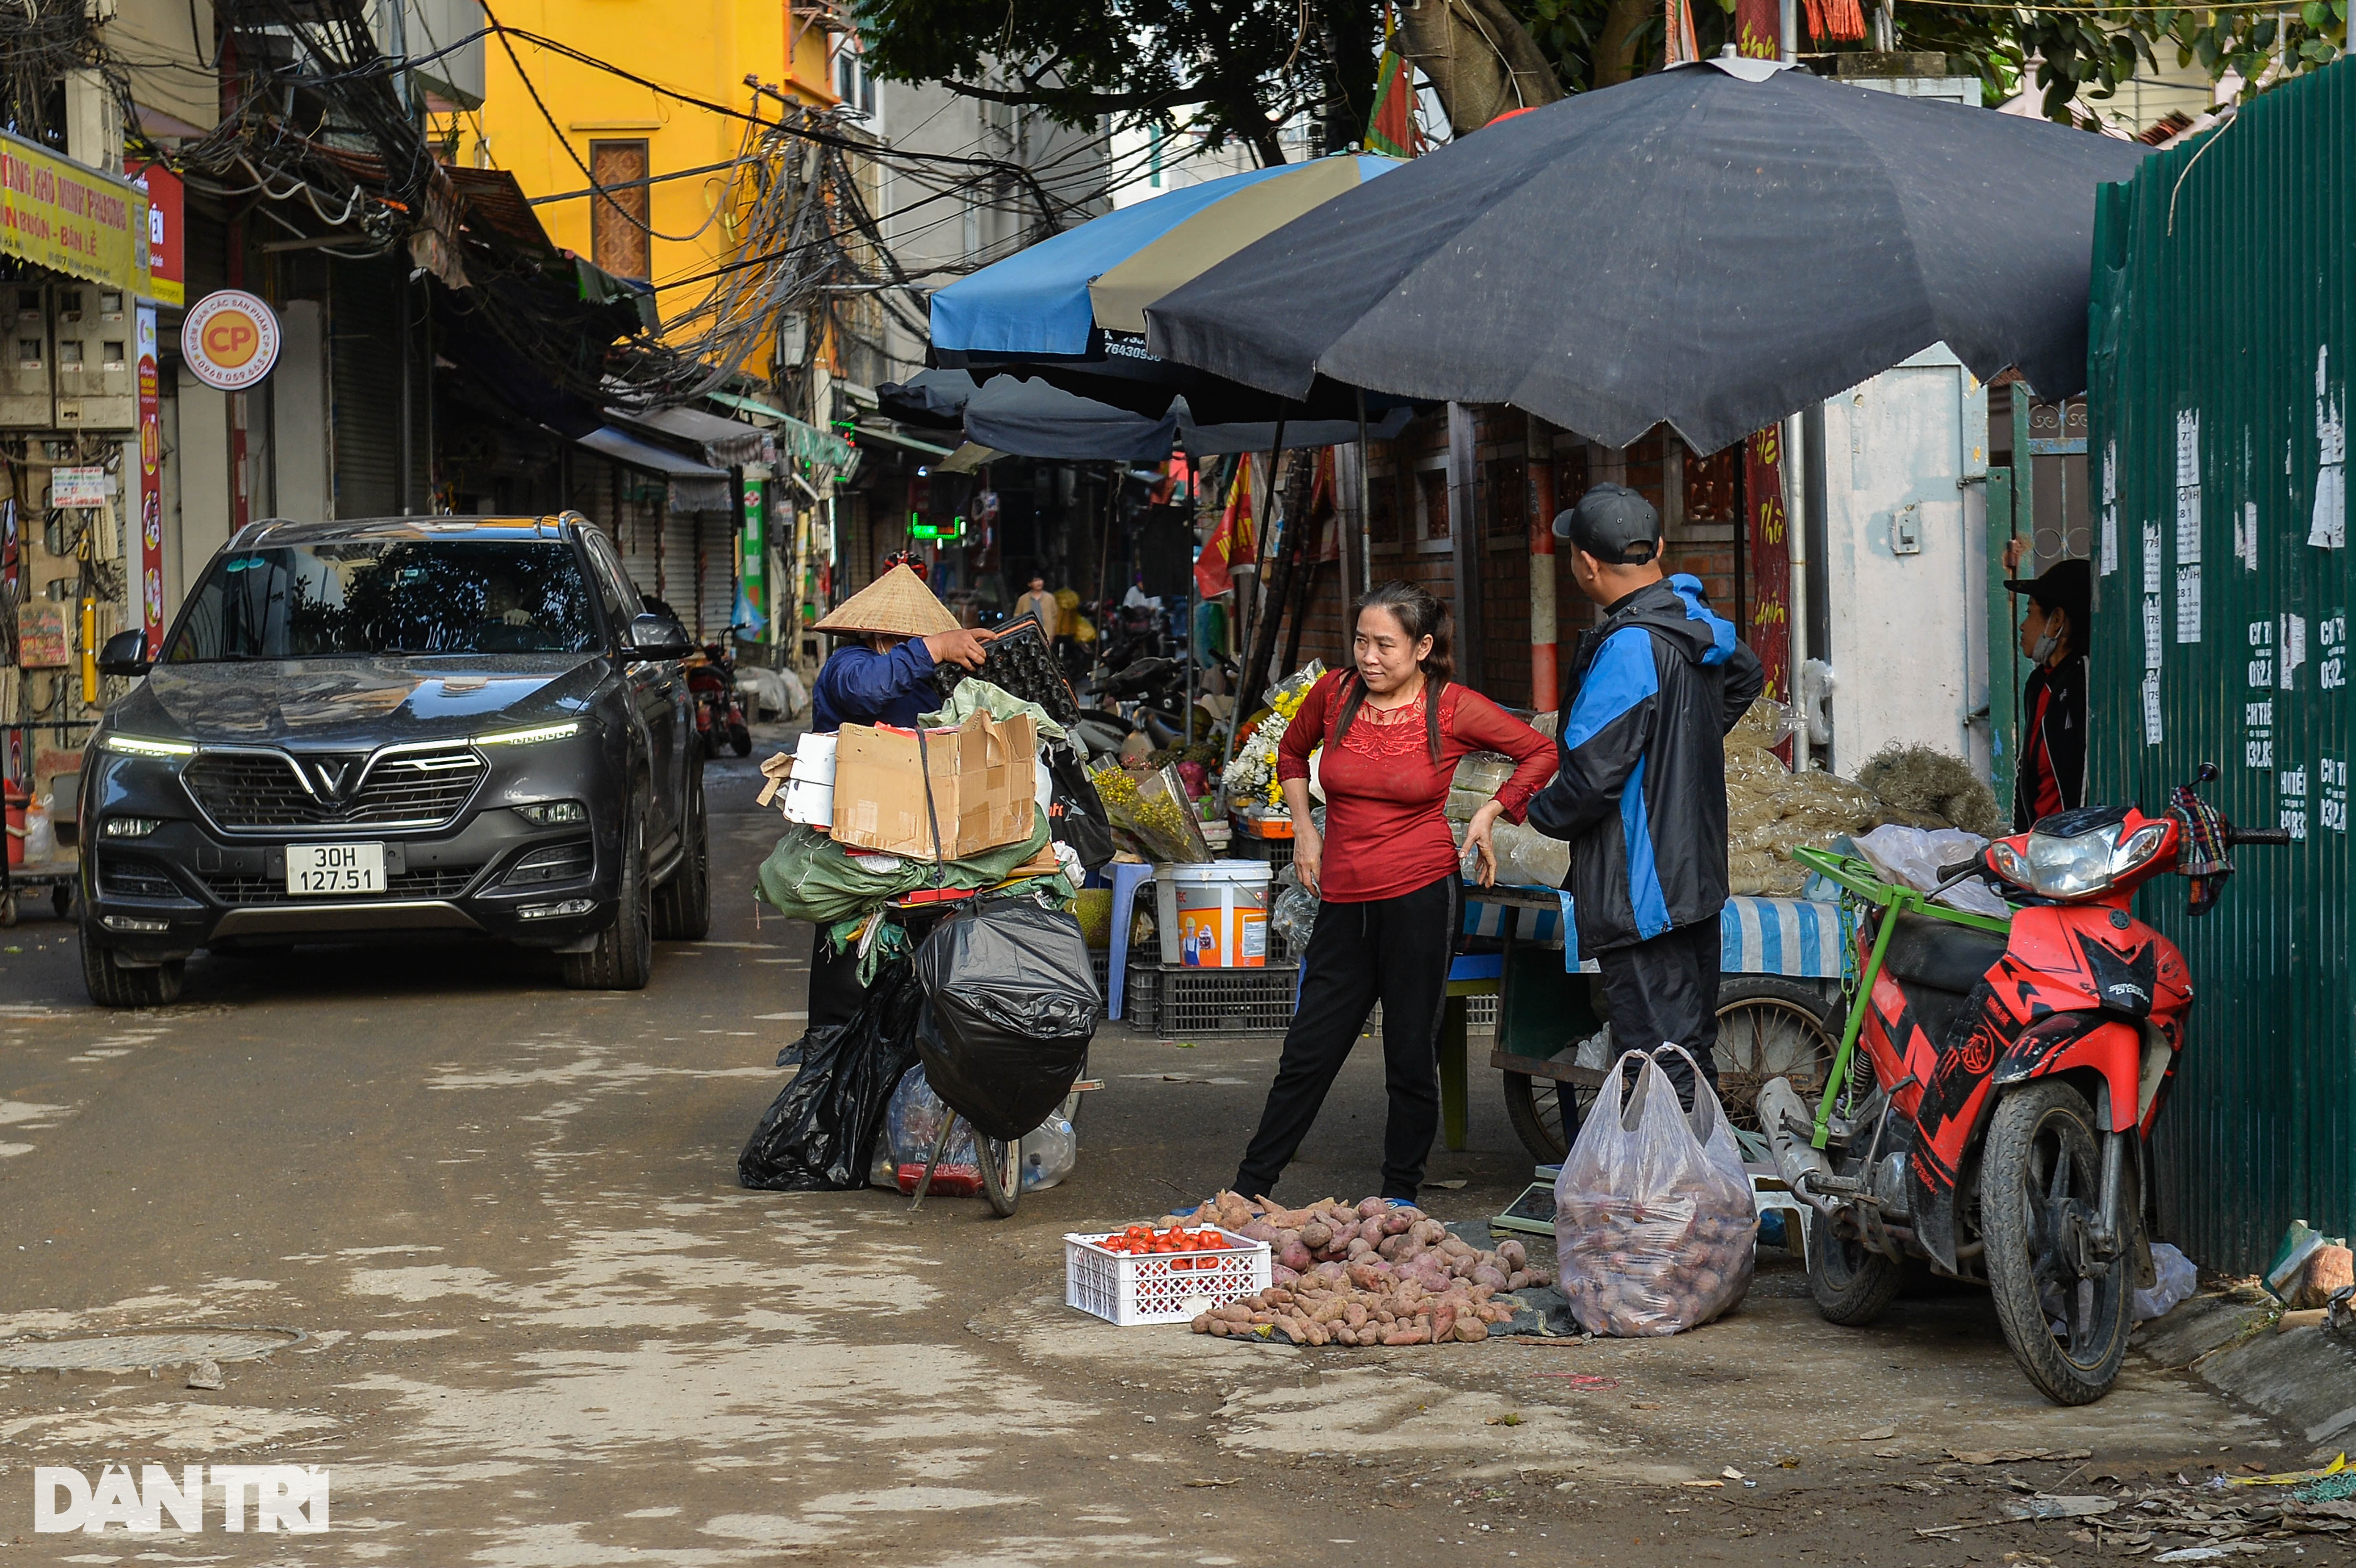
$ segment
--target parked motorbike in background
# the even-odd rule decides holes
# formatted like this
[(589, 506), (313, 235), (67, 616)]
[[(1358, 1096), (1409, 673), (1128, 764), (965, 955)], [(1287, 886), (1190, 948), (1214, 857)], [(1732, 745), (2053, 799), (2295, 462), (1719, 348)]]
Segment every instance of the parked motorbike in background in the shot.
[(1151, 605), (1109, 602), (1085, 607), (1100, 631), (1079, 691), (1090, 747), (1117, 752), (1120, 741), (1130, 733), (1142, 732), (1156, 751), (1183, 743), (1186, 731), (1187, 677), (1183, 650), (1168, 628), (1166, 613)]
[(2189, 878), (2195, 917), (2216, 905), (2237, 844), (2288, 844), (2287, 832), (2237, 830), (2196, 793), (2218, 770), (2207, 763), (2158, 816), (2133, 807), (2090, 807), (2057, 814), (1940, 872), (1940, 891), (1976, 876), (2017, 908), (2003, 919), (1933, 903), (1934, 894), (1887, 883), (1863, 859), (1805, 848), (1794, 857), (1840, 887), (1860, 913), (1854, 1003), (1819, 1102), (1810, 1109), (1786, 1078), (1764, 1085), (1756, 1104), (1781, 1176), (1810, 1206), (1805, 1249), (1812, 1294), (1826, 1320), (1849, 1326), (1872, 1322), (1897, 1294), (1907, 1257), (1928, 1259), (1936, 1273), (1988, 1285), (2009, 1347), (2030, 1381), (2059, 1403), (2089, 1403), (2113, 1386), (2128, 1343), (2134, 1291), (2154, 1282), (2143, 1217), (2148, 1135), (2167, 1097), (2194, 990), (2181, 952), (2130, 911), (2136, 888), (2169, 869)]
[(723, 744), (738, 758), (748, 756), (752, 748), (749, 725), (737, 688), (736, 669), (723, 642), (705, 645), (700, 661), (689, 662), (687, 678), (699, 736), (708, 755), (718, 756)]

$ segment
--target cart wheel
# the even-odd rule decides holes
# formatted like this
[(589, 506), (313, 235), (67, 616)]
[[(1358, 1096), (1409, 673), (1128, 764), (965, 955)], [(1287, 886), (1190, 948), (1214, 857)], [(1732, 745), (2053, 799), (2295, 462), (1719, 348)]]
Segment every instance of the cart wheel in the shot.
[(985, 1195), (993, 1211), (1001, 1218), (1014, 1214), (1020, 1196), (1021, 1167), (1020, 1140), (1000, 1140), (975, 1134), (976, 1147)]
[(1593, 1100), (1594, 1092), (1553, 1080), (1508, 1072), (1502, 1075), (1503, 1089), (1509, 1122), (1533, 1159), (1541, 1164), (1558, 1163), (1567, 1157), (1571, 1141)]
[(51, 902), (55, 914), (60, 920), (70, 918), (73, 908), (74, 891), (72, 884), (62, 882), (54, 887)]
[(18, 907), (16, 895), (12, 891), (5, 895), (0, 895), (0, 928), (13, 928), (18, 922)]
[(1721, 1102), (1734, 1127), (1757, 1131), (1756, 1098), (1760, 1088), (1773, 1078), (1785, 1077), (1804, 1100), (1822, 1091), (1839, 1039), (1829, 1015), (1833, 1005), (1810, 985), (1770, 976), (1728, 976), (1720, 985), (1717, 1038), (1713, 1054)]

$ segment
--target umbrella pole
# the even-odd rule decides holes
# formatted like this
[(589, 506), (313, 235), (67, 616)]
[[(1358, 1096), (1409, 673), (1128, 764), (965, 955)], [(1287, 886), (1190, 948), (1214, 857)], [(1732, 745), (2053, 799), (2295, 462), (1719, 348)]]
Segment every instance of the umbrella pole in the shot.
[[(1358, 452), (1356, 480), (1357, 500), (1356, 517), (1357, 548), (1355, 552), (1358, 572), (1357, 593), (1361, 596), (1371, 592), (1371, 552), (1369, 453), (1365, 390), (1360, 387), (1355, 393)], [(1355, 636), (1355, 627), (1345, 629), (1349, 636)]]
[(1249, 686), (1249, 667), (1260, 621), (1264, 618), (1262, 586), (1262, 564), (1268, 558), (1267, 548), (1276, 517), (1278, 500), (1276, 479), (1277, 461), (1281, 453), (1286, 419), (1280, 412), (1276, 423), (1269, 460), (1267, 502), (1257, 520), (1252, 590), (1249, 603), (1238, 606), (1249, 612), (1243, 619), (1243, 635), (1240, 645), (1246, 663), (1241, 673), (1247, 677), (1235, 694), (1234, 705), (1227, 719), (1222, 753), (1222, 765), (1232, 759), (1244, 709), (1245, 689)]

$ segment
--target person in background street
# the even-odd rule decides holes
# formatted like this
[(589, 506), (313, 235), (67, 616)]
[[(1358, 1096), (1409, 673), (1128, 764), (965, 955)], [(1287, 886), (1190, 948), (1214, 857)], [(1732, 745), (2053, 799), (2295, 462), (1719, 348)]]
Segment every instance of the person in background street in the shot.
[[(2020, 648), (2034, 667), (2025, 683), (2020, 711), (2013, 822), (2015, 832), (2028, 832), (2040, 818), (2084, 805), (2087, 708), (2085, 636), (2090, 616), (2092, 581), (2087, 561), (2064, 559), (2036, 578), (2007, 580), (2006, 588), (2029, 597), (2019, 636)], [(2007, 543), (2006, 569), (2016, 570), (2029, 541), (2016, 538)]]
[[(941, 706), (930, 678), (939, 662), (975, 669), (985, 657), (984, 642), (971, 630), (963, 628), (916, 573), (902, 562), (815, 624), (814, 630), (845, 638), (820, 670), (813, 693), (813, 731), (831, 732), (846, 723), (916, 727), (920, 715)], [(821, 928), (814, 943), (809, 989), (809, 1028), (844, 1024), (857, 1011), (865, 990), (858, 984), (855, 955), (833, 953)]]
[[(1529, 826), (1571, 844), (1570, 888), (1579, 948), (1600, 965), (1617, 1049), (1656, 1051), (1665, 1043), (1684, 1047), (1716, 1087), (1714, 1051), (1721, 947), (1720, 917), (1729, 891), (1723, 739), (1762, 690), (1762, 667), (1729, 622), (1708, 610), (1697, 578), (1663, 573), (1659, 519), (1654, 507), (1631, 489), (1602, 483), (1553, 520), (1554, 534), (1570, 544), (1572, 575), (1584, 595), (1605, 609), (1601, 622), (1582, 635), (1570, 663), (1562, 709), (1558, 776), (1529, 803)], [(1672, 1052), (1661, 1063), (1689, 1106), (1694, 1095), (1691, 1069)]]
[[(1398, 1204), (1415, 1201), (1439, 1120), (1438, 1044), (1446, 983), (1463, 923), (1459, 858), (1443, 810), (1457, 762), (1473, 752), (1504, 752), (1517, 763), (1510, 781), (1475, 814), (1466, 834), (1484, 884), (1494, 880), (1493, 825), (1501, 816), (1519, 822), (1524, 805), (1553, 767), (1547, 739), (1469, 688), (1454, 685), (1444, 609), (1424, 587), (1392, 581), (1361, 598), (1355, 610), (1354, 667), (1319, 679), (1285, 731), (1276, 769), (1294, 823), (1294, 868), (1302, 886), (1321, 900), (1303, 965), (1299, 1003), (1258, 1125), (1244, 1154), (1234, 1189), (1250, 1198), (1271, 1192), (1305, 1136), (1376, 1001), (1382, 1002), (1388, 1115), (1383, 1149), (1381, 1195)], [(1323, 743), (1319, 778), (1326, 799), (1326, 832), (1313, 825), (1308, 784), (1311, 752)]]
[(821, 668), (814, 688), (814, 731), (827, 733), (845, 723), (915, 725), (919, 714), (940, 706), (930, 680), (937, 664), (946, 662), (974, 669), (982, 663), (987, 649), (977, 633), (963, 627), (909, 567), (901, 563), (816, 624), (814, 630), (847, 637)]
[(1034, 615), (1045, 637), (1052, 645), (1057, 635), (1061, 617), (1059, 606), (1055, 595), (1047, 590), (1043, 575), (1033, 574), (1029, 581), (1028, 590), (1017, 602), (1014, 612), (1016, 619), (1026, 613)]

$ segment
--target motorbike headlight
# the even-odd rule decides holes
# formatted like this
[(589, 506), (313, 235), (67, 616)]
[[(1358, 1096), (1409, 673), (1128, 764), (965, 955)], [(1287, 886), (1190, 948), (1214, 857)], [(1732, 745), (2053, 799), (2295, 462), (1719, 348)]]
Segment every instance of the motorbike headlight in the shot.
[(2062, 837), (2038, 833), (2029, 834), (2026, 847), (2027, 885), (2046, 897), (2063, 899), (2083, 897), (2104, 889), (2113, 880), (2120, 825), (2115, 824), (2073, 837)]

